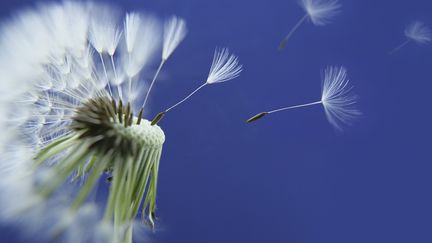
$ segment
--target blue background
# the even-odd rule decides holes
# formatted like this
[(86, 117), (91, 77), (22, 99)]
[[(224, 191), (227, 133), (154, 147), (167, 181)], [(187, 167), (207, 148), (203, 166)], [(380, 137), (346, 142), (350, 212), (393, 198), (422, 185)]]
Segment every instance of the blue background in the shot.
[[(432, 164), (430, 142), (431, 128), (432, 52), (430, 46), (418, 46), (412, 43), (391, 57), (386, 52), (404, 41), (403, 28), (413, 20), (422, 20), (432, 27), (432, 1), (425, 0), (342, 0), (343, 8), (332, 24), (320, 28), (306, 22), (294, 35), (283, 52), (276, 51), (279, 42), (304, 13), (294, 0), (270, 0), (266, 1), (234, 0), (205, 1), (201, 0), (130, 0), (116, 2), (124, 10), (148, 10), (165, 17), (175, 13), (188, 21), (189, 34), (164, 68), (165, 79), (156, 85), (151, 101), (152, 115), (177, 101), (206, 79), (215, 46), (226, 46), (239, 56), (245, 69), (240, 78), (229, 82), (207, 87), (186, 103), (166, 116), (161, 124), (167, 136), (161, 163), (158, 192), (158, 232), (152, 236), (155, 242), (221, 243), (228, 242), (362, 243), (367, 242), (432, 242), (431, 176)], [(336, 133), (326, 120), (322, 107), (318, 106), (276, 114), (252, 124), (244, 124), (245, 119), (262, 110), (315, 101), (320, 98), (321, 70), (328, 65), (343, 65), (347, 67), (356, 92), (361, 97), (358, 107), (365, 115), (342, 134)], [(32, 1), (2, 1), (0, 11), (3, 19), (22, 7), (34, 5)], [(17, 231), (6, 226), (1, 229), (0, 242), (20, 242)]]

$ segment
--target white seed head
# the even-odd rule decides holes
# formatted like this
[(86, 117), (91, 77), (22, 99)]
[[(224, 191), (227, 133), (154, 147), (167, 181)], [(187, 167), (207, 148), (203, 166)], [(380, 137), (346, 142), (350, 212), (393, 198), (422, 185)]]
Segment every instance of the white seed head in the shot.
[(352, 91), (352, 87), (347, 76), (347, 70), (343, 67), (329, 67), (324, 70), (324, 74), (322, 88), (322, 95), (321, 100), (323, 104), (327, 118), (331, 125), (338, 130), (342, 130), (345, 125), (349, 125), (362, 114), (354, 106), (357, 101), (357, 96)]
[[(163, 131), (157, 126), (144, 119), (133, 117), (143, 112), (135, 98), (142, 95), (138, 74), (150, 63), (155, 53), (164, 45), (163, 58), (168, 58), (184, 37), (186, 30), (184, 21), (176, 17), (167, 22), (163, 44), (161, 41), (163, 31), (156, 17), (135, 13), (127, 14), (123, 25), (118, 25), (117, 12), (105, 5), (84, 3), (77, 1), (68, 1), (60, 3), (41, 4), (37, 9), (22, 12), (1, 26), (0, 33), (0, 110), (0, 128), (2, 132), (0, 139), (0, 223), (19, 226), (24, 232), (37, 233), (38, 239), (60, 242), (125, 242), (125, 234), (140, 214), (153, 225), (156, 206), (156, 191), (159, 163), (165, 138)], [(223, 82), (237, 77), (242, 69), (234, 55), (229, 54), (228, 49), (216, 50), (207, 83)], [(112, 173), (111, 189), (106, 204), (94, 203), (89, 196), (95, 189), (100, 177), (105, 173)]]
[(165, 22), (164, 31), (163, 48), (162, 55), (162, 59), (165, 60), (169, 58), (169, 57), (185, 37), (187, 32), (186, 23), (184, 20), (173, 15), (170, 19)]
[[(102, 216), (97, 209), (104, 209), (105, 205), (96, 204), (89, 208), (87, 202), (79, 203), (80, 207), (72, 214), (70, 203), (76, 198), (69, 198), (82, 192), (82, 184), (70, 182), (68, 174), (59, 180), (66, 179), (58, 188), (59, 193), (48, 196), (41, 196), (41, 183), (59, 179), (54, 166), (63, 166), (65, 157), (71, 148), (66, 148), (42, 162), (43, 168), (36, 168), (35, 158), (39, 152), (56, 141), (73, 135), (72, 118), (84, 102), (95, 98), (108, 96), (108, 84), (100, 65), (99, 53), (108, 61), (107, 54), (116, 59), (112, 62), (106, 61), (105, 66), (109, 80), (115, 80), (116, 87), (125, 88), (123, 80), (126, 72), (123, 67), (130, 59), (134, 77), (144, 65), (150, 61), (149, 56), (161, 43), (162, 28), (150, 22), (140, 25), (129, 58), (123, 59), (127, 49), (117, 48), (128, 44), (122, 42), (122, 28), (117, 27), (117, 12), (107, 6), (71, 1), (61, 3), (42, 4), (34, 10), (30, 9), (18, 14), (12, 19), (2, 24), (0, 31), (0, 75), (2, 76), (0, 94), (0, 128), (3, 132), (0, 138), (0, 187), (0, 208), (0, 222), (18, 226), (26, 233), (36, 233), (42, 241), (57, 233), (62, 236), (55, 242), (95, 242), (93, 233), (105, 223), (112, 229), (113, 223), (109, 220), (102, 221)], [(127, 133), (129, 139), (136, 141), (138, 147), (158, 147), (159, 154), (164, 138), (162, 130), (156, 126), (150, 126), (148, 121), (142, 120), (140, 125), (132, 125), (127, 128), (117, 129)], [(112, 230), (103, 232), (103, 242), (109, 242), (120, 235)], [(159, 155), (154, 152), (144, 155), (159, 163)], [(137, 104), (131, 104), (130, 114), (138, 114)], [(118, 70), (117, 80), (114, 76), (114, 65)], [(115, 92), (113, 99), (118, 100), (119, 96)], [(124, 52), (114, 56), (116, 50)]]
[(432, 32), (430, 28), (426, 26), (423, 22), (417, 21), (415, 21), (406, 27), (405, 32), (404, 32), (406, 37), (420, 44), (425, 44), (429, 43), (432, 39)]
[(239, 64), (237, 56), (230, 54), (228, 49), (224, 48), (222, 49), (216, 49), (213, 60), (208, 77), (206, 83), (210, 84), (228, 81), (235, 78), (239, 76), (242, 70), (242, 65)]
[(313, 24), (320, 26), (325, 25), (331, 22), (332, 18), (340, 12), (341, 4), (336, 0), (300, 0), (299, 4), (300, 4), (302, 8), (306, 11), (308, 16)]

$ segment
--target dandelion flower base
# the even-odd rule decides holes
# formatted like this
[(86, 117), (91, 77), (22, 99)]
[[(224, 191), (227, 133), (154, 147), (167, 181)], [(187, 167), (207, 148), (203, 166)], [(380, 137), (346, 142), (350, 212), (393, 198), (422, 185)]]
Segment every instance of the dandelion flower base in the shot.
[(70, 211), (78, 210), (83, 204), (95, 187), (101, 174), (105, 172), (110, 174), (110, 189), (104, 217), (107, 222), (113, 222), (115, 235), (120, 236), (120, 242), (131, 242), (132, 236), (132, 224), (141, 207), (143, 218), (153, 227), (156, 207), (156, 192), (159, 164), (165, 136), (160, 126), (152, 126), (149, 121), (134, 117), (130, 108), (130, 104), (123, 106), (122, 101), (116, 102), (107, 97), (99, 97), (87, 101), (79, 108), (73, 117), (72, 134), (52, 143), (43, 149), (36, 158), (36, 165), (41, 166), (52, 157), (61, 156), (59, 160), (51, 169), (52, 173), (39, 187), (41, 196), (48, 197), (57, 191), (71, 176), (75, 179), (86, 175), (87, 178), (80, 189), (76, 194), (70, 206)]

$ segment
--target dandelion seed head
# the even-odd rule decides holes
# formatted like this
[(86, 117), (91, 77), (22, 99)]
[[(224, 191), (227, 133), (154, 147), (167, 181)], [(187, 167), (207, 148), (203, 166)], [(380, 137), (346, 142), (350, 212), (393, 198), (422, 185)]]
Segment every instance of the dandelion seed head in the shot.
[[(140, 87), (136, 82), (143, 67), (151, 62), (151, 57), (161, 44), (162, 29), (155, 17), (140, 14), (140, 24), (135, 34), (136, 42), (122, 37), (132, 31), (121, 29), (118, 12), (107, 6), (74, 2), (43, 4), (35, 9), (23, 11), (2, 25), (0, 35), (0, 74), (3, 80), (0, 92), (0, 112), (5, 115), (0, 118), (0, 128), (4, 131), (0, 139), (0, 193), (4, 195), (0, 199), (0, 222), (18, 225), (29, 236), (38, 233), (38, 238), (60, 242), (104, 242), (123, 241), (130, 228), (125, 226), (133, 224), (141, 205), (143, 218), (153, 221), (156, 190), (154, 186), (140, 187), (138, 183), (134, 188), (138, 188), (135, 194), (125, 195), (118, 192), (108, 199), (108, 206), (87, 199), (101, 175), (106, 170), (114, 174), (113, 185), (122, 185), (122, 178), (131, 178), (137, 183), (147, 180), (155, 180), (157, 171), (154, 167), (158, 165), (164, 139), (163, 131), (157, 126), (150, 126), (149, 121), (142, 119), (139, 123), (137, 105), (127, 100), (120, 104), (120, 95), (117, 90), (110, 97), (110, 83), (123, 92), (124, 97), (139, 96), (138, 89), (128, 92), (124, 80), (131, 77), (133, 87)], [(123, 206), (135, 210), (124, 215), (117, 215), (113, 209)], [(137, 174), (147, 177), (133, 177), (125, 168), (134, 167)], [(100, 99), (105, 99), (105, 106), (93, 105)], [(116, 224), (113, 219), (119, 217), (123, 219)], [(121, 197), (122, 204), (118, 205), (117, 197)], [(136, 202), (144, 203), (142, 197), (146, 198), (146, 206)], [(125, 154), (132, 160), (121, 159)], [(116, 163), (120, 158), (123, 164)], [(97, 156), (97, 162), (91, 162)]]
[(339, 13), (341, 6), (338, 0), (300, 0), (299, 3), (301, 7), (305, 10), (312, 23), (319, 26), (325, 25), (331, 22), (332, 18)]
[[(155, 224), (156, 198), (158, 171), (165, 135), (161, 128), (142, 117), (143, 109), (137, 102), (143, 90), (140, 73), (147, 71), (158, 51), (162, 51), (162, 61), (167, 59), (186, 35), (186, 24), (181, 18), (173, 17), (166, 22), (164, 30), (157, 17), (144, 13), (130, 13), (125, 15), (123, 25), (118, 11), (106, 5), (67, 1), (41, 5), (37, 8), (21, 12), (2, 26), (0, 33), (0, 73), (2, 80), (0, 94), (0, 129), (4, 132), (0, 138), (0, 208), (0, 222), (17, 225), (29, 235), (36, 234), (44, 241), (67, 242), (132, 242), (133, 229), (137, 221), (145, 221), (153, 228)], [(237, 57), (229, 53), (227, 49), (216, 50), (207, 83), (211, 84), (231, 80), (240, 74), (242, 66), (238, 64)], [(96, 192), (97, 185), (104, 174), (110, 175), (110, 188), (106, 202), (102, 203), (92, 197)], [(135, 219), (141, 214), (142, 220)]]
[(357, 96), (352, 91), (352, 87), (348, 78), (346, 68), (342, 67), (329, 67), (324, 70), (321, 101), (324, 107), (327, 118), (331, 125), (338, 130), (342, 131), (345, 126), (349, 125), (361, 115), (361, 112), (354, 107), (357, 101)]
[(421, 44), (425, 44), (429, 43), (432, 39), (432, 33), (431, 29), (422, 22), (418, 21), (415, 21), (406, 27), (405, 32), (404, 32), (406, 37), (411, 40), (415, 41), (417, 43)]

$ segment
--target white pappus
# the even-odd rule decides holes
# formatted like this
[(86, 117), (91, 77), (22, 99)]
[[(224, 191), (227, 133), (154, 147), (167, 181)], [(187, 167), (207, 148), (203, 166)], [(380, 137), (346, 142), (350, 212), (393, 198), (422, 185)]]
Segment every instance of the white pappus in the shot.
[(432, 33), (431, 29), (422, 22), (420, 21), (414, 21), (405, 28), (404, 33), (406, 40), (398, 46), (393, 49), (389, 52), (389, 54), (393, 54), (401, 49), (411, 42), (414, 42), (418, 44), (427, 44), (431, 42), (432, 40)]
[(323, 26), (331, 22), (332, 18), (340, 12), (341, 4), (336, 0), (299, 0), (299, 5), (303, 8), (306, 13), (294, 26), (289, 32), (283, 39), (280, 43), (278, 48), (280, 50), (284, 49), (288, 41), (296, 31), (305, 21), (309, 19), (314, 25), (319, 26)]

